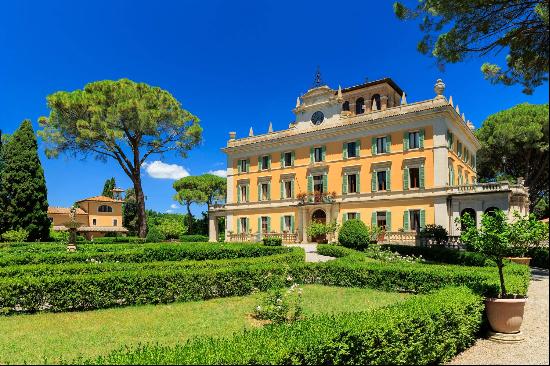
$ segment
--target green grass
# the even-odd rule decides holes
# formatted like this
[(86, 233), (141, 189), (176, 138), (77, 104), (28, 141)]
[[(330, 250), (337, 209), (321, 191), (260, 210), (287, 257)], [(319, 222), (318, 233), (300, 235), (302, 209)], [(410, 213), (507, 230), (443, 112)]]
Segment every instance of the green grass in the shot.
[[(82, 312), (54, 313), (0, 317), (0, 364), (42, 363), (46, 361), (52, 364), (60, 359), (71, 360), (81, 355), (87, 357), (107, 354), (112, 350), (127, 346), (134, 346), (140, 343), (158, 343), (164, 345), (174, 345), (195, 336), (226, 336), (259, 326), (249, 315), (262, 294), (241, 297), (221, 298), (212, 300), (164, 305), (150, 305)], [(305, 315), (326, 313), (362, 311), (379, 307), (403, 300), (409, 295), (398, 293), (389, 293), (369, 289), (334, 287), (315, 285), (305, 285), (303, 294)]]

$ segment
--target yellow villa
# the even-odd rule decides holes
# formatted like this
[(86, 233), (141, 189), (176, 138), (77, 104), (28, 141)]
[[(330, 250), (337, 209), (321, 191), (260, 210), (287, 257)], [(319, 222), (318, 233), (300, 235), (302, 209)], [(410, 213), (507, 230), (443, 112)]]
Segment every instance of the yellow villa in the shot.
[(331, 89), (317, 78), (317, 84), (298, 99), (294, 109), (295, 119), (286, 130), (272, 131), (271, 124), (267, 134), (254, 135), (251, 127), (249, 137), (236, 138), (236, 132), (230, 132), (227, 146), (222, 149), (227, 155), (227, 197), (225, 205), (212, 207), (209, 212), (211, 242), (217, 239), (217, 217), (226, 217), (226, 241), (256, 241), (267, 235), (281, 235), (286, 242), (310, 242), (305, 230), (313, 220), (328, 222), (335, 220), (340, 224), (349, 218), (362, 219), (366, 224), (383, 227), (388, 237), (393, 233), (414, 233), (427, 224), (443, 225), (451, 235), (458, 235), (460, 230), (454, 220), (466, 212), (471, 213), (479, 224), (482, 213), (498, 208), (510, 213), (515, 210), (525, 214), (528, 209), (528, 191), (521, 180), (515, 186), (506, 182), (481, 184), (476, 182), (476, 153), (481, 146), (473, 133), (474, 126), (444, 94), (445, 84), (439, 79), (434, 87), (435, 98), (408, 104), (404, 91), (391, 79), (387, 78), (346, 88)]
[[(96, 196), (77, 201), (76, 216), (76, 221), (82, 225), (76, 230), (89, 240), (99, 237), (103, 237), (108, 233), (116, 233), (126, 235), (129, 231), (122, 226), (122, 207), (123, 201), (120, 196), (121, 189), (115, 189), (115, 198), (103, 196)], [(48, 207), (48, 216), (53, 225), (53, 229), (59, 231), (64, 231), (69, 230), (63, 225), (70, 221), (70, 208), (62, 207)]]

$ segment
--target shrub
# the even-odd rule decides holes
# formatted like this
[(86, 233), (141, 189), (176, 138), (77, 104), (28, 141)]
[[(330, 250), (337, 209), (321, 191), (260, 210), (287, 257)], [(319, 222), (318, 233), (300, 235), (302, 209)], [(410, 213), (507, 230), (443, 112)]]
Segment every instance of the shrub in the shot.
[(338, 239), (339, 243), (345, 247), (354, 249), (358, 250), (362, 250), (367, 248), (371, 240), (371, 233), (367, 226), (359, 219), (352, 219), (344, 222), (338, 234)]
[(530, 266), (548, 269), (549, 267), (549, 247), (535, 247), (528, 250), (527, 254), (531, 259)]
[(337, 222), (333, 220), (328, 224), (317, 221), (313, 221), (306, 229), (307, 235), (311, 238), (317, 237), (334, 233), (338, 230), (338, 226)]
[(137, 237), (127, 236), (126, 237), (122, 236), (118, 236), (116, 237), (104, 237), (94, 238), (92, 242), (95, 244), (110, 244), (123, 243), (142, 244), (146, 242), (146, 239), (141, 238)]
[(50, 235), (49, 233), (50, 240), (54, 241), (55, 242), (61, 242), (68, 243), (69, 233), (68, 231), (57, 231), (50, 228)]
[(151, 243), (156, 243), (164, 241), (166, 238), (156, 225), (150, 226), (146, 237), (146, 242)]
[(298, 322), (266, 327), (238, 334), (230, 338), (217, 338), (201, 337), (175, 346), (141, 345), (134, 349), (123, 348), (108, 355), (88, 360), (79, 359), (70, 363), (99, 364), (313, 364), (333, 365), (338, 364), (442, 364), (473, 343), (482, 323), (483, 304), (479, 296), (464, 288), (448, 288), (429, 295), (416, 296), (396, 304), (366, 312), (320, 315)]
[(282, 244), (282, 238), (280, 237), (264, 237), (263, 240), (263, 244), (266, 246), (281, 246)]
[(440, 244), (444, 242), (448, 239), (448, 233), (446, 229), (441, 225), (436, 225), (428, 224), (420, 230), (419, 236), (422, 238), (435, 240), (436, 244)]
[(512, 244), (510, 255), (514, 256), (525, 257), (529, 251), (530, 248), (535, 248), (539, 247), (542, 241), (548, 238), (548, 233), (549, 229), (548, 224), (538, 220), (533, 213), (528, 216), (521, 216), (516, 210), (514, 213), (514, 220), (510, 225), (510, 240)]
[(180, 234), (179, 239), (181, 242), (207, 242), (209, 241), (209, 237), (204, 235), (181, 235)]
[(9, 230), (5, 232), (1, 235), (1, 237), (4, 241), (11, 242), (25, 242), (27, 239), (28, 235), (29, 235), (27, 231), (23, 229), (19, 229), (17, 230)]
[(261, 303), (254, 308), (253, 316), (258, 319), (265, 320), (269, 320), (276, 324), (295, 321), (302, 319), (303, 304), (302, 293), (303, 289), (297, 284), (293, 284), (288, 290), (282, 289), (272, 289), (265, 294), (261, 300)]
[(425, 259), (430, 261), (467, 266), (485, 266), (492, 265), (492, 262), (482, 254), (478, 253), (459, 250), (441, 247), (426, 247), (390, 244), (384, 244), (380, 246), (393, 252), (397, 252), (403, 255), (414, 256), (420, 256)]

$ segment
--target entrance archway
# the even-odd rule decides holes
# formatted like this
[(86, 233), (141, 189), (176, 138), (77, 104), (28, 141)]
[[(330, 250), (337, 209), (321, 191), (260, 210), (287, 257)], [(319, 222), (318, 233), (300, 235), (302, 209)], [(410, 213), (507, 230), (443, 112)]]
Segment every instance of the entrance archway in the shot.
[[(326, 224), (326, 212), (321, 209), (317, 209), (312, 213), (311, 220), (312, 224), (314, 222), (319, 223)], [(320, 235), (313, 236), (312, 235), (311, 240), (315, 242), (326, 242), (326, 234), (322, 234)]]
[[(460, 217), (462, 218), (467, 214), (471, 217), (475, 225), (477, 226), (476, 212), (474, 209), (470, 208), (466, 208), (460, 213)], [(465, 224), (463, 223), (461, 223), (461, 231), (465, 231), (467, 228)]]

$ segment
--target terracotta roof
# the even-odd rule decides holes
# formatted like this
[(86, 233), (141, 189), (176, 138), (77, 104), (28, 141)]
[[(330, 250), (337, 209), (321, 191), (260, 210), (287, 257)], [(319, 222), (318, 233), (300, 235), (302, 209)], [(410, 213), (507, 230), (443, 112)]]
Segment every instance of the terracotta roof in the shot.
[(342, 88), (342, 93), (344, 93), (363, 88), (385, 83), (389, 84), (393, 89), (397, 91), (399, 95), (402, 95), (403, 93), (402, 89), (390, 78), (385, 78), (377, 80), (366, 82), (361, 84), (348, 87), (344, 88)]
[(87, 198), (85, 199), (79, 200), (76, 202), (90, 201), (109, 202), (122, 202), (106, 196), (99, 195), (101, 196), (96, 196)]
[[(70, 214), (70, 208), (62, 207), (55, 207), (49, 206), (48, 209), (47, 213), (50, 214)], [(83, 210), (81, 208), (77, 208), (76, 210), (76, 214), (79, 215), (87, 215), (87, 213)]]

